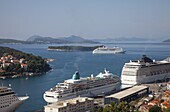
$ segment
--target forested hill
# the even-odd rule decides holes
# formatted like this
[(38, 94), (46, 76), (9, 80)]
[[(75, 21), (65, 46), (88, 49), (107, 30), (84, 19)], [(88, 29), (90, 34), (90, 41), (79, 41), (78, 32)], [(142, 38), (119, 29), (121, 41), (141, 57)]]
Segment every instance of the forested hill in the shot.
[(1, 47), (0, 45), (0, 74), (1, 76), (8, 75), (13, 75), (25, 73), (43, 73), (49, 71), (51, 69), (49, 65), (42, 57), (33, 55), (31, 54), (25, 53), (21, 51), (17, 50), (7, 47)]
[(170, 43), (170, 39), (168, 39), (166, 40), (162, 41), (165, 42)]
[(5, 44), (12, 43), (16, 43), (21, 44), (22, 42), (22, 44), (26, 42), (24, 41), (12, 39), (0, 39), (0, 44), (4, 44), (5, 42)]

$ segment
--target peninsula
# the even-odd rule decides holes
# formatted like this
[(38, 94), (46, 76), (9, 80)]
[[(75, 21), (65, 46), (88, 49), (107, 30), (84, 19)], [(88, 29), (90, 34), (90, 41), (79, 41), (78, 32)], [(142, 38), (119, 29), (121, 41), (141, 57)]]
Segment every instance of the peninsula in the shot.
[(10, 78), (22, 76), (31, 75), (37, 75), (43, 73), (44, 73), (50, 70), (51, 68), (47, 62), (46, 61), (46, 60), (39, 56), (35, 56), (31, 54), (24, 53), (24, 52), (7, 47), (1, 47), (0, 45), (0, 78)]

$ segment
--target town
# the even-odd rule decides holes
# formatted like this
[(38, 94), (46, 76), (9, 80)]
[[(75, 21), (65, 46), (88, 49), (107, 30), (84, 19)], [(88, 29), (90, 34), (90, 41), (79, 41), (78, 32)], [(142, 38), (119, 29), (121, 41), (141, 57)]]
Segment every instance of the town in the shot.
[(53, 60), (49, 59), (43, 59), (42, 57), (22, 52), (21, 51), (6, 47), (0, 47), (0, 78), (2, 79), (9, 78), (13, 78), (17, 77), (26, 76), (38, 75), (42, 73), (44, 73), (50, 70), (51, 68), (48, 63), (49, 62)]
[[(9, 67), (19, 67), (15, 70), (17, 71), (11, 71), (13, 75), (14, 74), (16, 74), (11, 77), (13, 77), (17, 76), (17, 74), (19, 70), (22, 71), (26, 71), (28, 66), (27, 63), (24, 58), (18, 59), (15, 57), (11, 55), (5, 55), (1, 57), (0, 60), (0, 75), (3, 75), (4, 74), (12, 68)], [(6, 78), (2, 76), (1, 76), (1, 78)]]

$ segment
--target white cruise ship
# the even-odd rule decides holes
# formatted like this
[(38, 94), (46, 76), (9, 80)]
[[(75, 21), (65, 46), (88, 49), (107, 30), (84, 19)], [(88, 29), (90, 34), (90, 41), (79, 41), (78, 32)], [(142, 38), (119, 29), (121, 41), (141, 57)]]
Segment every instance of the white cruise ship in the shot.
[(123, 87), (126, 87), (138, 84), (154, 82), (164, 80), (164, 81), (169, 78), (170, 78), (170, 58), (164, 59), (166, 60), (158, 61), (152, 60), (144, 55), (143, 56), (140, 60), (135, 61), (131, 61), (131, 59), (129, 63), (125, 63), (122, 70), (121, 79)]
[(16, 93), (10, 88), (6, 87), (0, 87), (0, 112), (14, 112), (23, 102), (24, 101), (29, 98), (28, 96), (22, 97), (17, 97)]
[(125, 49), (124, 51), (123, 48), (117, 47), (109, 48), (105, 46), (101, 46), (103, 47), (99, 47), (95, 49), (94, 49), (92, 53), (95, 54), (114, 54), (121, 53), (125, 53)]
[(78, 96), (85, 97), (94, 97), (100, 95), (106, 94), (110, 92), (116, 91), (120, 89), (120, 79), (118, 76), (114, 75), (108, 71), (106, 70), (105, 69), (104, 73), (100, 73), (95, 77), (92, 75), (89, 77), (84, 78), (80, 77), (79, 73), (77, 72), (74, 73), (72, 79), (65, 80), (63, 83), (59, 83), (53, 88), (52, 88), (44, 93), (44, 100), (49, 103), (54, 103), (60, 101), (69, 99), (74, 98)]

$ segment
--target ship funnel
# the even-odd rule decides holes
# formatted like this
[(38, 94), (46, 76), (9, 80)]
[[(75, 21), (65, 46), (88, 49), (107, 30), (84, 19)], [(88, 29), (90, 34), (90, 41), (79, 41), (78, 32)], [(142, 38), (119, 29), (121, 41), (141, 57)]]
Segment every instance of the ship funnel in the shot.
[(91, 78), (94, 78), (93, 74), (91, 74)]
[(80, 76), (78, 71), (76, 71), (74, 75), (73, 73), (72, 79), (74, 80), (76, 80), (80, 79)]

